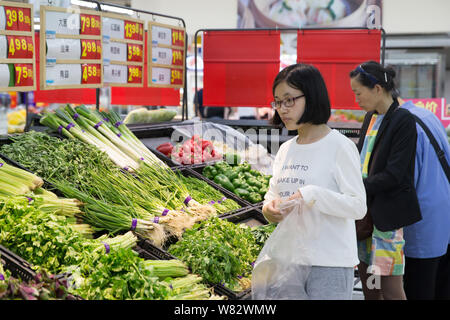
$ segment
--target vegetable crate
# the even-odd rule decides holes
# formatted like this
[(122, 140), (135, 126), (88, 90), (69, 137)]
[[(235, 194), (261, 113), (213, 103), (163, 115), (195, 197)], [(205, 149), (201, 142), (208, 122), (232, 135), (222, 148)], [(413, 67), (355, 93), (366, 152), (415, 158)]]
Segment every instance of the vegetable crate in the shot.
[[(236, 191), (231, 191), (231, 185), (229, 189), (227, 189), (221, 185), (216, 180), (212, 180), (208, 178), (204, 175), (204, 169), (210, 165), (208, 164), (201, 164), (203, 165), (199, 165), (190, 167), (191, 170), (195, 172), (200, 177), (206, 181), (220, 190), (225, 190), (232, 194), (237, 198), (241, 199), (241, 201), (245, 202), (248, 206), (257, 208), (262, 207), (263, 201), (263, 197), (260, 193), (260, 198), (253, 201), (248, 201), (250, 200), (244, 199), (244, 194), (239, 194), (238, 195)], [(242, 188), (237, 187), (240, 189)], [(262, 200), (260, 201), (257, 200)]]
[[(255, 226), (266, 225), (267, 223), (260, 210), (250, 207), (233, 214), (227, 215), (219, 218), (237, 224), (243, 223), (251, 227)], [(164, 260), (178, 259), (177, 257), (166, 251), (167, 245), (162, 248), (157, 247), (149, 240), (140, 238), (138, 242), (138, 252), (144, 257), (159, 259)], [(223, 295), (232, 300), (248, 299), (251, 295), (251, 288), (240, 292), (236, 292), (221, 284), (211, 284), (216, 294)]]
[(30, 264), (22, 258), (12, 252), (0, 244), (0, 259), (5, 262), (4, 266), (11, 271), (12, 277), (19, 278), (25, 281), (30, 281), (35, 278), (36, 274), (32, 269)]
[(197, 172), (194, 168), (188, 167), (176, 167), (171, 170), (177, 171), (184, 175), (184, 176), (191, 177), (204, 181), (222, 193), (228, 199), (233, 200), (241, 206), (241, 209), (236, 210), (235, 212), (230, 212), (223, 215), (226, 215), (239, 212), (242, 210), (253, 206), (249, 202), (242, 199), (233, 193), (210, 180), (205, 177)]

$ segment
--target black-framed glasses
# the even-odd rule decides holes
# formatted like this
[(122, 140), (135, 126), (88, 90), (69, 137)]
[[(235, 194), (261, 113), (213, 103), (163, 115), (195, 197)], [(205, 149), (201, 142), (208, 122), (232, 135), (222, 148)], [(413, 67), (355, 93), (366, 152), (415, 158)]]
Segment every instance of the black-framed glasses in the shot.
[(289, 97), (283, 100), (279, 101), (275, 101), (271, 102), (271, 105), (273, 109), (281, 109), (282, 105), (286, 106), (284, 107), (286, 108), (290, 108), (294, 106), (296, 100), (300, 98), (306, 96), (303, 94), (296, 97)]

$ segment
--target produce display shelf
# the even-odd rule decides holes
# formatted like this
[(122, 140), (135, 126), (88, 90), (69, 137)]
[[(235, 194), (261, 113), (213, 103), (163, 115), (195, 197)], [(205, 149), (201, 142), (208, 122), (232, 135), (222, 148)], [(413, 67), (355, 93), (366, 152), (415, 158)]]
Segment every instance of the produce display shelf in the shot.
[[(250, 227), (267, 224), (267, 222), (263, 216), (261, 211), (252, 207), (250, 207), (229, 215), (221, 217), (220, 218), (236, 224), (244, 223)], [(149, 240), (138, 237), (138, 247), (146, 252), (141, 252), (142, 256), (154, 257), (161, 260), (179, 259), (165, 250), (169, 247), (169, 244), (164, 245), (164, 248), (157, 247)], [(248, 299), (251, 294), (251, 289), (247, 289), (241, 292), (235, 292), (220, 284), (211, 284), (217, 294), (226, 296), (231, 300), (241, 300)]]
[[(172, 170), (178, 171), (184, 175), (187, 176), (199, 179), (207, 183), (222, 193), (228, 199), (234, 200), (236, 202), (241, 206), (241, 208), (236, 210), (236, 212), (249, 207), (253, 207), (249, 202), (239, 197), (235, 194), (203, 176), (203, 175), (197, 173), (193, 168), (181, 166), (181, 167), (172, 168)], [(226, 215), (231, 214), (229, 213), (225, 213)], [(210, 199), (213, 200), (215, 199)]]
[(202, 174), (203, 173), (203, 169), (210, 164), (200, 164), (188, 168), (193, 171), (197, 174), (198, 178), (199, 177), (208, 182), (208, 183), (224, 193), (222, 190), (226, 191), (230, 194), (234, 195), (234, 197), (239, 199), (248, 206), (251, 207), (258, 207), (262, 206), (263, 202), (253, 203), (239, 197), (239, 196), (225, 188), (213, 181), (209, 179)]

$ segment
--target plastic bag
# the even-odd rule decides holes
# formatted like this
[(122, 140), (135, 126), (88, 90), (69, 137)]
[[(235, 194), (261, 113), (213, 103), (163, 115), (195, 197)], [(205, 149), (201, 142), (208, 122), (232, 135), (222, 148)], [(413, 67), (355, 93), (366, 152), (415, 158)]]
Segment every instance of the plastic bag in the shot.
[(171, 127), (175, 130), (172, 134), (171, 141), (180, 141), (181, 138), (188, 139), (195, 135), (199, 136), (203, 139), (212, 141), (216, 150), (221, 154), (230, 153), (238, 153), (242, 160), (246, 161), (251, 164), (252, 169), (259, 171), (264, 174), (271, 175), (272, 171), (273, 163), (275, 156), (269, 153), (266, 147), (256, 142), (257, 133), (255, 129), (250, 129), (245, 132), (241, 129), (237, 130), (229, 126), (211, 122), (198, 121), (192, 120), (187, 120), (181, 125)]
[(259, 255), (254, 265), (252, 276), (252, 299), (257, 300), (297, 300), (308, 299), (305, 290), (305, 284), (311, 270), (311, 253), (308, 249), (308, 242), (317, 236), (317, 230), (313, 227), (312, 218), (309, 214), (304, 212), (304, 201), (301, 199), (286, 201), (282, 201), (279, 208), (284, 218), (278, 225), (266, 242)]

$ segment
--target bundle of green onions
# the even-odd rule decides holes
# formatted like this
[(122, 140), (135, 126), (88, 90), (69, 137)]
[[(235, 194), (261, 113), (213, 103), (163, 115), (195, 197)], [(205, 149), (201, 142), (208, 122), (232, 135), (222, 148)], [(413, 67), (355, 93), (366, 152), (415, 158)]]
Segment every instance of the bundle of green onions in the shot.
[(54, 184), (66, 197), (80, 199), (83, 203), (83, 210), (82, 214), (83, 220), (93, 226), (94, 230), (99, 231), (105, 230), (114, 234), (123, 231), (131, 230), (143, 238), (151, 240), (157, 246), (161, 247), (164, 243), (167, 237), (162, 226), (154, 222), (145, 220), (139, 217), (134, 210), (128, 206), (110, 203), (95, 198), (77, 189), (65, 182), (61, 181), (55, 181)]
[(120, 121), (120, 117), (114, 113), (102, 113), (90, 110), (84, 106), (81, 106), (73, 108), (68, 105), (64, 108), (57, 109), (54, 113), (48, 112), (44, 114), (40, 121), (42, 124), (47, 126), (72, 139), (76, 138), (86, 143), (94, 145), (107, 154), (113, 162), (123, 169), (131, 171), (136, 171), (139, 167), (141, 163), (145, 161), (151, 164), (156, 162), (165, 165), (165, 164), (146, 148), (124, 124)]
[(34, 190), (42, 186), (44, 182), (41, 178), (31, 173), (16, 167), (9, 165), (0, 159), (0, 196), (13, 196), (22, 195)]

